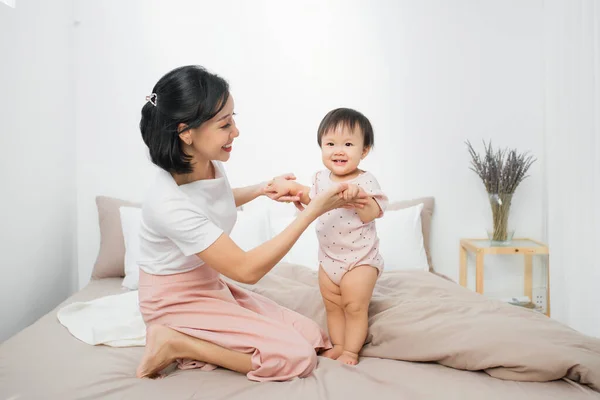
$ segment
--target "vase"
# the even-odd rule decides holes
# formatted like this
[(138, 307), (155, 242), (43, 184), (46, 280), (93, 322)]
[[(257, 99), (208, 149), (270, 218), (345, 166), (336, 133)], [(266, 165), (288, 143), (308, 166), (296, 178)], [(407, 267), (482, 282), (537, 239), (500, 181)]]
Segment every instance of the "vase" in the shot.
[(512, 193), (494, 193), (489, 195), (489, 199), (492, 212), (492, 229), (488, 230), (488, 237), (492, 242), (494, 244), (500, 245), (510, 243), (514, 234), (514, 230), (509, 228), (509, 217), (512, 198)]

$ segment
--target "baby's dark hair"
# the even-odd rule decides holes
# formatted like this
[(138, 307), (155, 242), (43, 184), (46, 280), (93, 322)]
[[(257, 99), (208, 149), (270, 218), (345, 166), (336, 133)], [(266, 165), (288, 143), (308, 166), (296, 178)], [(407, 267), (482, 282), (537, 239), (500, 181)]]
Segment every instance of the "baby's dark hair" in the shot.
[(324, 117), (319, 126), (317, 136), (318, 144), (320, 148), (322, 144), (322, 137), (331, 130), (334, 130), (340, 126), (345, 126), (349, 128), (353, 131), (358, 126), (363, 136), (363, 144), (365, 148), (372, 148), (374, 145), (374, 134), (372, 126), (369, 120), (361, 113), (355, 110), (347, 108), (338, 108), (331, 111)]
[(178, 127), (180, 123), (186, 124), (188, 129), (195, 129), (218, 114), (225, 105), (229, 97), (229, 84), (222, 78), (209, 72), (205, 68), (195, 65), (190, 65), (177, 68), (167, 73), (156, 83), (146, 104), (142, 107), (141, 114), (140, 128), (143, 140), (148, 147), (151, 161), (161, 168), (169, 172), (178, 174), (189, 173), (193, 171), (190, 155), (186, 154), (182, 147)]

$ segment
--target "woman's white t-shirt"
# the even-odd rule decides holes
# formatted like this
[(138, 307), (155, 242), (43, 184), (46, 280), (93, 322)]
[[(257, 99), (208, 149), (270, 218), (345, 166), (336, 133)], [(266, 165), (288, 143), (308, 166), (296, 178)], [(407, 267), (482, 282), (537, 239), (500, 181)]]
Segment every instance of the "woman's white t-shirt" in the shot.
[(154, 184), (149, 191), (143, 204), (140, 234), (140, 255), (139, 266), (145, 272), (157, 275), (166, 275), (186, 272), (205, 264), (196, 254), (208, 248), (223, 232), (230, 234), (236, 221), (237, 213), (233, 193), (226, 176), (222, 163), (213, 160), (215, 171), (215, 179), (201, 180), (179, 186), (169, 172), (161, 170)]

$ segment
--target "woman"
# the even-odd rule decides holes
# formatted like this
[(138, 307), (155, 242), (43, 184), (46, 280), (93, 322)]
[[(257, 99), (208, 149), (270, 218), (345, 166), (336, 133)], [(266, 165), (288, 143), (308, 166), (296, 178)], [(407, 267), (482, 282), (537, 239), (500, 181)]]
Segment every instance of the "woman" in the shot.
[(162, 169), (145, 199), (142, 216), (139, 297), (141, 311), (147, 326), (146, 351), (137, 371), (137, 377), (153, 376), (176, 360), (183, 367), (211, 369), (219, 366), (246, 374), (249, 379), (258, 381), (283, 380), (310, 375), (317, 363), (316, 352), (331, 348), (331, 344), (316, 323), (261, 296), (224, 282), (220, 274), (239, 282), (253, 284), (259, 280), (283, 258), (306, 228), (320, 215), (332, 209), (347, 206), (363, 207), (365, 198), (344, 199), (342, 194), (348, 185), (341, 184), (315, 198), (284, 231), (269, 241), (248, 252), (242, 250), (228, 237), (236, 221), (236, 208), (263, 194), (280, 201), (298, 201), (301, 193), (291, 197), (285, 190), (283, 182), (293, 176), (277, 177), (268, 184), (236, 189), (230, 188), (222, 163), (229, 159), (234, 139), (240, 135), (234, 120), (234, 103), (226, 81), (198, 66), (184, 66), (169, 72), (158, 81), (142, 110), (140, 129), (152, 161)]

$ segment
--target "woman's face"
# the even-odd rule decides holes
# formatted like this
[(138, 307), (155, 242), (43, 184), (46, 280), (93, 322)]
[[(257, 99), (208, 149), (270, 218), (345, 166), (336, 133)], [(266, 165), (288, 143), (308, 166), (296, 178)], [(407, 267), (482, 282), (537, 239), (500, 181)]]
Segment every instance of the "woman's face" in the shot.
[(224, 162), (228, 161), (232, 148), (233, 139), (239, 136), (239, 131), (236, 126), (234, 119), (234, 101), (232, 96), (230, 95), (223, 109), (214, 117), (197, 128), (188, 130), (179, 136), (184, 143), (184, 149), (186, 153), (194, 157), (193, 162), (216, 160)]

